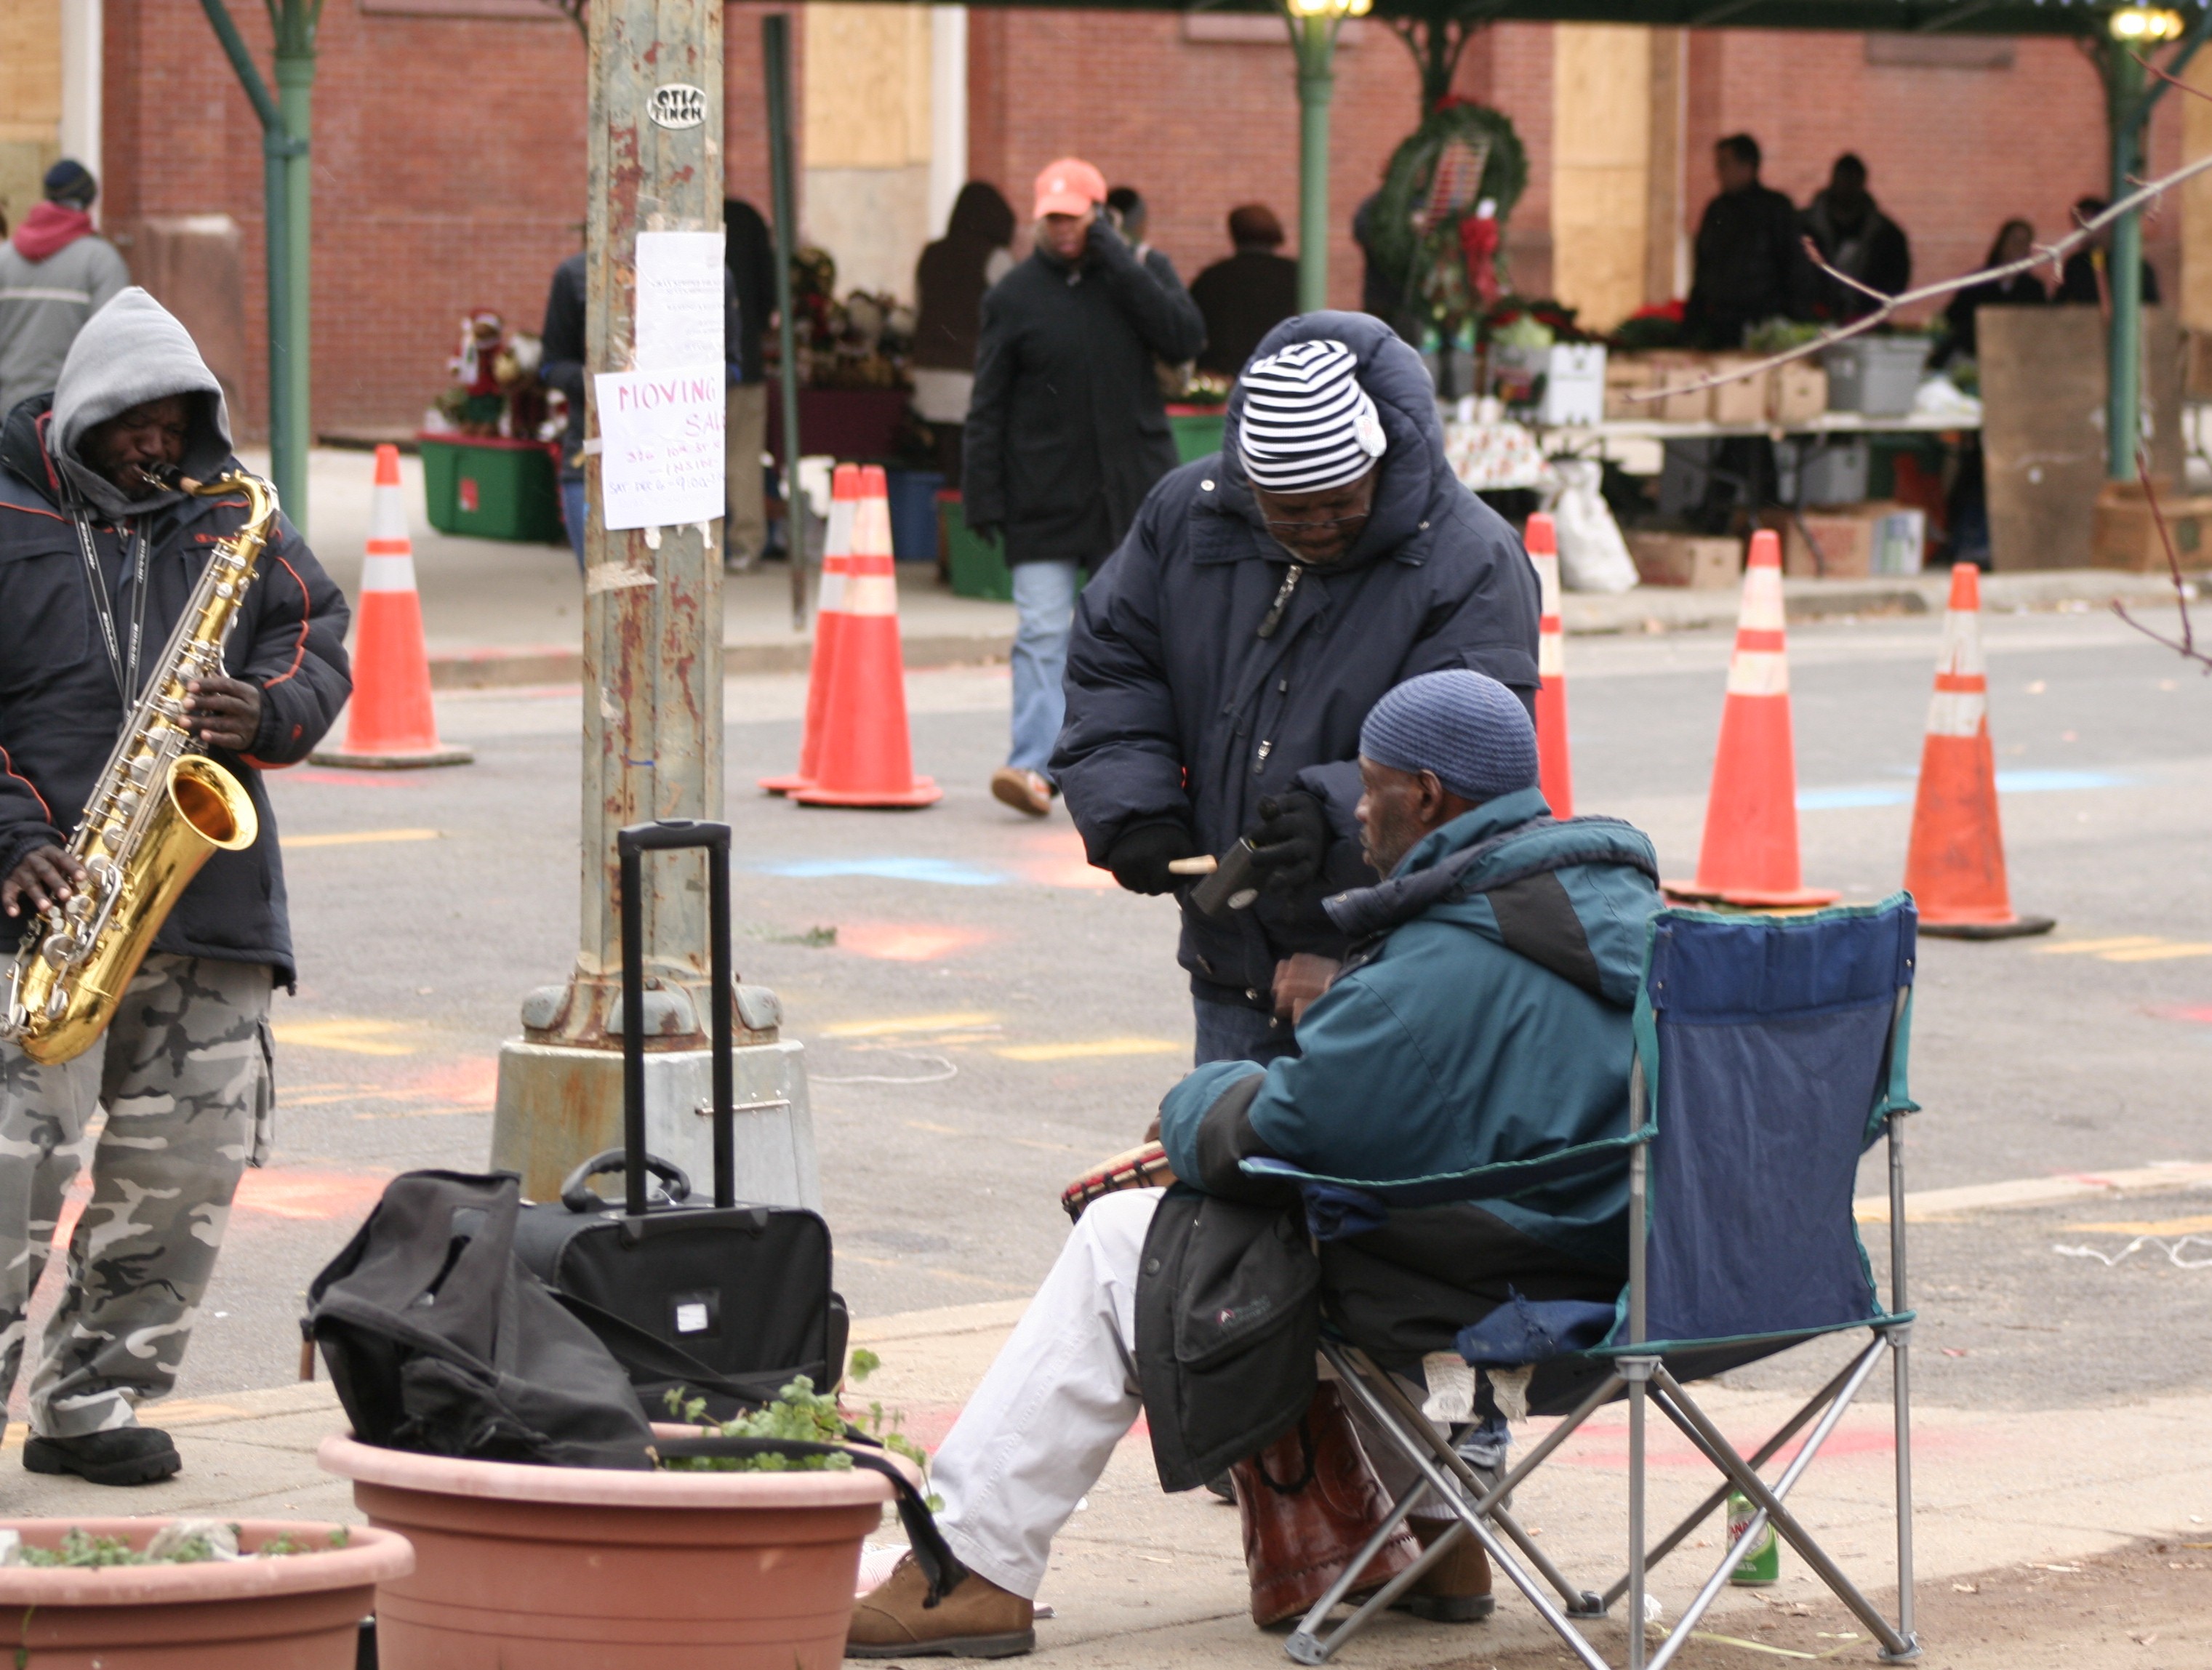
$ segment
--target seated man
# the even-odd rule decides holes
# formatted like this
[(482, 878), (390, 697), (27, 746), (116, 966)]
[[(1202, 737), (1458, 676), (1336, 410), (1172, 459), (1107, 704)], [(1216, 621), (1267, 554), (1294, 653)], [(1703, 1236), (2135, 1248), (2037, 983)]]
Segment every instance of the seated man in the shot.
[[(1269, 1200), (1237, 1162), (1270, 1154), (1321, 1175), (1382, 1181), (1532, 1157), (1626, 1130), (1633, 1005), (1649, 916), (1658, 908), (1652, 847), (1641, 833), (1610, 819), (1553, 823), (1539, 791), (1534, 728), (1514, 693), (1483, 674), (1456, 669), (1409, 679), (1378, 701), (1360, 731), (1362, 841), (1383, 884), (1328, 902), (1356, 949), (1318, 995), (1297, 997), (1298, 1053), (1268, 1065), (1224, 1060), (1197, 1068), (1164, 1099), (1159, 1132), (1178, 1179), (1212, 1197)], [(935, 1606), (911, 1556), (854, 1609), (849, 1656), (1007, 1655), (1032, 1647), (1031, 1606), (1054, 1536), (1152, 1395), (1156, 1451), (1170, 1410), (1158, 1384), (1139, 1388), (1138, 1311), (1158, 1303), (1159, 1232), (1186, 1214), (1156, 1214), (1163, 1193), (1141, 1190), (1094, 1202), (934, 1460), (942, 1530), (969, 1573)], [(1322, 1301), (1334, 1326), (1408, 1371), (1517, 1290), (1531, 1298), (1613, 1299), (1626, 1277), (1626, 1160), (1502, 1200), (1394, 1212), (1382, 1226), (1322, 1244)], [(1446, 1562), (1459, 1568), (1486, 1594), (1489, 1572), (1478, 1559)], [(1281, 1432), (1252, 1433), (1254, 1453)], [(1182, 1399), (1206, 1388), (1185, 1376)]]

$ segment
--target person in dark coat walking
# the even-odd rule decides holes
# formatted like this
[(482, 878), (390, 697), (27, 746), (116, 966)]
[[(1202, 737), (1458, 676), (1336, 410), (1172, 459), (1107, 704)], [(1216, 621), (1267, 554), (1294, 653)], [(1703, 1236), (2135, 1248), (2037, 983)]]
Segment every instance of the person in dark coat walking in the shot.
[[(1803, 214), (1803, 228), (1829, 265), (1888, 297), (1899, 294), (1910, 286), (1911, 266), (1909, 240), (1904, 230), (1881, 211), (1869, 191), (1866, 165), (1856, 154), (1845, 153), (1834, 161), (1830, 185), (1814, 196)], [(1818, 271), (1820, 305), (1830, 319), (1849, 322), (1875, 310), (1880, 302), (1863, 291)]]
[(1740, 133), (1723, 138), (1715, 146), (1715, 168), (1720, 192), (1706, 205), (1695, 240), (1692, 283), (1684, 322), (1695, 346), (1722, 349), (1741, 348), (1745, 328), (1777, 316), (1800, 318), (1808, 313), (1813, 270), (1802, 253), (1798, 213), (1788, 197), (1759, 181), (1760, 149), (1751, 135)]
[(1190, 293), (1205, 321), (1206, 345), (1197, 363), (1200, 371), (1234, 378), (1271, 329), (1297, 312), (1297, 263), (1276, 252), (1285, 240), (1279, 219), (1263, 204), (1247, 204), (1230, 212), (1228, 228), (1235, 254), (1205, 269), (1193, 282)]
[(733, 375), (726, 397), (725, 563), (731, 571), (741, 572), (757, 565), (769, 544), (763, 467), (769, 395), (763, 336), (775, 312), (774, 246), (770, 231), (757, 209), (740, 197), (725, 199), (726, 263), (730, 272), (736, 317), (743, 327), (725, 347)]
[(1426, 671), (1467, 667), (1494, 677), (1534, 709), (1538, 617), (1535, 573), (1509, 525), (1462, 485), (1446, 463), (1431, 381), (1415, 351), (1370, 315), (1322, 312), (1289, 319), (1269, 333), (1230, 399), (1223, 452), (1182, 467), (1153, 489), (1127, 538), (1083, 595), (1068, 661), (1066, 723), (1052, 764), (1091, 859), (1131, 891), (1158, 896), (1188, 885), (1171, 861), (1226, 850), (1249, 834), (1269, 882), (1255, 904), (1215, 920), (1185, 899), (1180, 959), (1192, 982), (1199, 1060), (1269, 1059), (1293, 1047), (1283, 1018), (1299, 954), (1340, 956), (1346, 942), (1320, 910), (1324, 896), (1376, 880), (1361, 857), (1355, 822), (1358, 727), (1375, 701), (1400, 682)]
[(1048, 765), (1063, 717), (1062, 676), (1079, 568), (1103, 562), (1121, 541), (1150, 488), (1178, 463), (1155, 364), (1193, 361), (1204, 343), (1199, 310), (1164, 264), (1146, 264), (1104, 216), (1105, 183), (1095, 167), (1068, 158), (1048, 166), (1036, 182), (1036, 249), (986, 295), (972, 402), (963, 432), (963, 502), (969, 526), (986, 534), (1003, 532), (1019, 622), (1012, 656), (1013, 700), (1012, 751), (991, 785), (997, 799), (1030, 815), (1044, 816), (1055, 789)]
[[(221, 670), (193, 677), (176, 723), (250, 798), (259, 827), (250, 846), (214, 853), (176, 901), (106, 1032), (70, 1060), (45, 1064), (0, 1041), (0, 1397), (13, 1386), (27, 1339), (27, 1309), (99, 1108), (108, 1119), (90, 1159), (92, 1196), (68, 1249), (69, 1288), (47, 1325), (31, 1382), (27, 1469), (118, 1485), (147, 1484), (178, 1472), (180, 1458), (165, 1432), (137, 1424), (136, 1406), (172, 1390), (242, 1170), (266, 1158), (273, 1105), (269, 1015), (273, 988), (295, 981), (278, 830), (262, 772), (306, 759), (349, 696), (346, 602), (294, 527), (278, 519), (234, 617)], [(221, 387), (182, 325), (141, 288), (126, 288), (88, 322), (64, 361), (54, 391), (20, 402), (0, 428), (0, 966), (88, 881), (68, 841), (218, 541), (239, 531), (247, 511), (242, 495), (189, 495), (147, 473), (170, 466), (204, 483), (237, 471)]]
[(564, 526), (580, 573), (584, 569), (586, 495), (584, 466), (586, 414), (585, 375), (586, 295), (586, 252), (579, 251), (559, 264), (550, 286), (542, 336), (541, 380), (566, 396), (567, 420), (561, 444), (559, 477)]
[(998, 190), (986, 181), (971, 180), (963, 185), (951, 209), (945, 235), (926, 246), (916, 266), (917, 319), (908, 363), (915, 410), (935, 435), (937, 465), (950, 483), (959, 481), (963, 428), (971, 401), (984, 296), (1013, 264), (1011, 246), (1017, 227), (1015, 212)]

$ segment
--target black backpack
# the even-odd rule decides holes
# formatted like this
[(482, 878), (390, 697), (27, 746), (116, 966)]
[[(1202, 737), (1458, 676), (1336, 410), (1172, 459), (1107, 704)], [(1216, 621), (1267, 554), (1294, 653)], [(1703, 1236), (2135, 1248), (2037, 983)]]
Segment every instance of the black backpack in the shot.
[(358, 1439), (381, 1447), (481, 1460), (630, 1469), (647, 1469), (652, 1434), (624, 1371), (603, 1345), (523, 1267), (513, 1252), (520, 1185), (514, 1173), (472, 1175), (431, 1169), (395, 1177), (361, 1230), (311, 1284), (306, 1331), (318, 1344)]

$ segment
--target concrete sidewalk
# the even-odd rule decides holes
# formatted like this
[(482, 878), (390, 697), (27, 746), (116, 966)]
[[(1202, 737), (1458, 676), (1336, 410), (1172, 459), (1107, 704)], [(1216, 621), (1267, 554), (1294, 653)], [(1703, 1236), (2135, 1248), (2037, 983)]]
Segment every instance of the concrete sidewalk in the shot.
[[(2156, 1569), (2200, 1571), (2211, 1505), (2212, 1457), (2201, 1439), (2212, 1418), (2212, 1395), (2188, 1395), (2092, 1411), (2007, 1412), (1922, 1407), (1914, 1436), (1919, 1589), (1929, 1611), (2007, 1582), (2091, 1583), (2100, 1558), (2123, 1557), (2163, 1533)], [(1142, 1428), (1121, 1445), (1099, 1485), (1059, 1539), (1041, 1600), (1056, 1614), (1040, 1624), (1038, 1662), (1104, 1670), (1187, 1665), (1279, 1666), (1282, 1637), (1249, 1625), (1236, 1511), (1202, 1492), (1168, 1497), (1158, 1491)], [(148, 1414), (174, 1431), (187, 1466), (179, 1479), (128, 1493), (14, 1471), (22, 1429), (10, 1430), (4, 1459), (10, 1514), (88, 1517), (131, 1511), (356, 1520), (348, 1485), (319, 1473), (313, 1454), (320, 1437), (344, 1424), (331, 1388), (320, 1382), (163, 1406)], [(855, 1325), (853, 1344), (877, 1351), (885, 1365), (857, 1395), (902, 1411), (926, 1442), (939, 1439), (1022, 1311), (1018, 1300), (888, 1317)], [(1893, 1466), (1884, 1373), (1878, 1371), (1863, 1405), (1848, 1418), (1790, 1503), (1871, 1593), (1886, 1593), (1893, 1574), (1890, 1508)], [(1616, 1576), (1622, 1555), (1626, 1412), (1617, 1405), (1589, 1424), (1520, 1496), (1522, 1520), (1576, 1580), (1601, 1588)], [(1872, 1646), (1785, 1549), (1783, 1582), (1772, 1590), (1729, 1589), (1681, 1661), (1693, 1667), (1756, 1663), (1785, 1641), (1871, 1664)], [(1393, 1614), (1347, 1654), (1346, 1663), (1376, 1669), (1565, 1663), (1526, 1601), (1502, 1586), (1498, 1615), (1484, 1626), (1434, 1626)], [(1711, 1473), (1685, 1442), (1654, 1418), (1653, 1517), (1662, 1527), (1710, 1488)], [(2212, 1659), (2212, 1594), (2196, 1583), (2155, 1629), (2167, 1651), (2111, 1660), (2148, 1667)], [(1652, 1579), (1668, 1618), (1675, 1617), (1719, 1552), (1717, 1516)], [(1765, 1432), (1795, 1405), (1787, 1396), (1705, 1387), (1705, 1405), (1737, 1440)], [(1950, 1639), (1930, 1638), (1929, 1666), (2014, 1666), (2032, 1661), (1971, 1621), (1953, 1620)], [(2107, 1638), (2136, 1654), (2135, 1637), (2085, 1623), (2059, 1664), (2100, 1665)], [(1591, 1639), (1617, 1664), (1626, 1650), (1623, 1624), (1610, 1619), (1590, 1626)], [(1540, 1420), (1516, 1434), (1525, 1444), (1547, 1428)]]
[[(402, 467), (434, 685), (445, 689), (574, 683), (580, 677), (581, 586), (568, 548), (447, 537), (430, 531), (425, 519), (420, 458), (404, 455)], [(1012, 605), (954, 597), (925, 565), (906, 564), (899, 576), (902, 635), (908, 668), (1005, 659), (1016, 623)], [(803, 671), (811, 653), (811, 634), (793, 629), (788, 568), (780, 564), (728, 580), (724, 591), (725, 669), (731, 673)], [(1564, 600), (1564, 622), (1571, 634), (1664, 632), (1729, 628), (1737, 620), (1737, 591), (1641, 587), (1620, 595), (1569, 594)], [(356, 590), (367, 528), (373, 463), (368, 452), (320, 448), (311, 456), (312, 544), (349, 595)], [(1993, 612), (2107, 607), (2115, 598), (2147, 610), (2170, 604), (2172, 588), (2166, 577), (2082, 569), (1985, 576), (1984, 606)], [(1784, 591), (1792, 620), (1940, 612), (1947, 595), (1948, 574), (1860, 580), (1786, 580)]]

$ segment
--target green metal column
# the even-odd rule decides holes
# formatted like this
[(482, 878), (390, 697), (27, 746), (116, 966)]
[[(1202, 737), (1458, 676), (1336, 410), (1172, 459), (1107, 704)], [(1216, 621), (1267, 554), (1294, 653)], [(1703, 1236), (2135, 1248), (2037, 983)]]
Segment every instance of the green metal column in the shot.
[(1340, 14), (1319, 12), (1307, 15), (1291, 14), (1288, 21), (1297, 59), (1297, 84), (1300, 111), (1300, 216), (1297, 300), (1301, 313), (1328, 307), (1328, 256), (1329, 233), (1329, 115), (1334, 88), (1333, 56)]
[[(275, 15), (278, 24), (275, 62), (279, 109), (287, 135), (294, 141), (284, 160), (284, 214), (283, 224), (285, 353), (282, 373), (285, 386), (283, 446), (291, 481), (279, 489), (286, 514), (305, 533), (309, 521), (307, 460), (313, 440), (310, 387), (312, 359), (311, 243), (312, 164), (308, 141), (312, 130), (312, 92), (316, 67), (315, 38), (322, 0), (288, 0)], [(272, 457), (279, 445), (272, 422)]]
[[(2134, 481), (2140, 440), (2141, 388), (2142, 229), (2139, 212), (2128, 212), (2112, 225), (2106, 274), (2110, 301), (2106, 428), (2108, 480)], [(2110, 198), (2116, 203), (2133, 191), (2139, 175), (2140, 142), (2148, 109), (2142, 65), (2132, 52), (2116, 43), (2100, 53), (2106, 83), (2110, 147)]]

